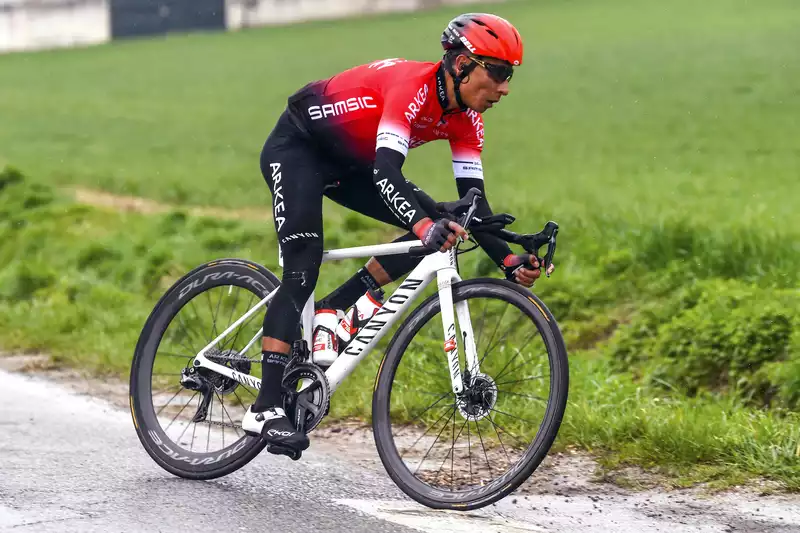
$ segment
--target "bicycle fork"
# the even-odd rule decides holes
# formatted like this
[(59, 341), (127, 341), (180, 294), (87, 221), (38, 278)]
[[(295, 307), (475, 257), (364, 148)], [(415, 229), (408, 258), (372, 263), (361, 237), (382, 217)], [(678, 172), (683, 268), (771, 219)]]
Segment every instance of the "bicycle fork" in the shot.
[(465, 385), (461, 369), (458, 350), (459, 342), (455, 320), (456, 315), (458, 319), (458, 328), (461, 334), (461, 339), (464, 344), (465, 364), (470, 386), (479, 372), (479, 364), (477, 353), (467, 301), (464, 300), (455, 304), (455, 314), (452, 293), (452, 283), (462, 281), (454, 267), (447, 267), (437, 271), (437, 281), (444, 336), (444, 350), (447, 357), (453, 392), (458, 395), (462, 393)]

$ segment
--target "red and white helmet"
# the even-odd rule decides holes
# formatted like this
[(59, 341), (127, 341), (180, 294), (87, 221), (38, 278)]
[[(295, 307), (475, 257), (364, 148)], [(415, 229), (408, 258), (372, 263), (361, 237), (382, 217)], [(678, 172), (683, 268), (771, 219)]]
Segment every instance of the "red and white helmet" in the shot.
[(474, 55), (495, 58), (505, 61), (514, 66), (521, 65), (523, 60), (523, 43), (520, 34), (512, 24), (499, 16), (483, 13), (467, 13), (455, 18), (447, 25), (440, 40), (445, 51), (464, 47)]

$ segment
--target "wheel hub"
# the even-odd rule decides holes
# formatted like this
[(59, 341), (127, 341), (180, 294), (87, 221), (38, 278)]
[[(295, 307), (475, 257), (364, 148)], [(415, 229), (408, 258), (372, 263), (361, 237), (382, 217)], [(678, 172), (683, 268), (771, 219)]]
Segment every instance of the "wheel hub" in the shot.
[(467, 387), (457, 400), (457, 406), (462, 416), (466, 419), (472, 421), (477, 421), (487, 417), (496, 404), (497, 398), (497, 386), (494, 380), (490, 376), (483, 374), (477, 374), (472, 384)]

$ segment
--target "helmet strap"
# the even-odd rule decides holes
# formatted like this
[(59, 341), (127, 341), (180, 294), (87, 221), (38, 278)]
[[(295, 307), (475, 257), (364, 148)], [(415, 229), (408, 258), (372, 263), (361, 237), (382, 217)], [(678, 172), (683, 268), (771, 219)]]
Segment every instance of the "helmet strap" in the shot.
[(461, 83), (467, 78), (468, 78), (473, 69), (477, 66), (477, 63), (472, 62), (466, 65), (462, 70), (461, 74), (456, 73), (453, 59), (446, 56), (443, 62), (447, 71), (453, 79), (454, 85), (454, 92), (457, 103), (461, 111), (465, 111), (469, 109), (464, 103), (461, 97), (460, 88)]

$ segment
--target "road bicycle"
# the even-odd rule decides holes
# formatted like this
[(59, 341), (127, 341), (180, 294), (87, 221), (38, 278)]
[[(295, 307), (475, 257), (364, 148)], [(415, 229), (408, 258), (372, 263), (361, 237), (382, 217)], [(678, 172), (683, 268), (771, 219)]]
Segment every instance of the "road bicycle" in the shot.
[[(311, 434), (329, 411), (331, 396), (395, 324), (400, 322), (379, 365), (372, 395), (372, 427), (378, 455), (391, 479), (411, 498), (431, 508), (466, 510), (484, 507), (506, 496), (526, 480), (546, 456), (558, 432), (566, 406), (568, 390), (568, 363), (565, 345), (555, 318), (536, 294), (510, 281), (487, 278), (461, 280), (458, 271), (458, 255), (470, 250), (459, 245), (446, 252), (428, 252), (419, 240), (325, 251), (323, 261), (396, 254), (423, 255), (417, 267), (403, 279), (374, 316), (362, 326), (329, 367), (319, 367), (310, 355), (314, 294), (305, 305), (290, 360), (283, 377), (283, 407), (298, 429)], [(147, 452), (164, 470), (187, 479), (211, 479), (229, 474), (253, 460), (267, 445), (260, 437), (247, 436), (241, 428), (241, 419), (261, 385), (261, 340), (264, 313), (281, 281), (264, 266), (242, 259), (220, 259), (199, 266), (178, 280), (160, 299), (144, 325), (135, 350), (130, 377), (130, 405), (137, 434)], [(544, 244), (543, 271), (552, 264), (559, 225), (550, 221), (540, 233), (524, 235), (504, 229), (515, 220), (510, 214), (475, 217), (479, 191), (475, 188), (458, 201), (441, 205), (472, 234), (491, 233), (536, 255)], [(412, 310), (412, 306), (435, 278), (437, 290)], [(268, 449), (300, 459), (291, 450)]]

